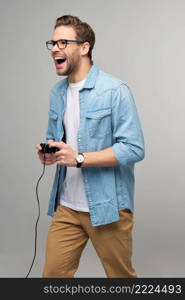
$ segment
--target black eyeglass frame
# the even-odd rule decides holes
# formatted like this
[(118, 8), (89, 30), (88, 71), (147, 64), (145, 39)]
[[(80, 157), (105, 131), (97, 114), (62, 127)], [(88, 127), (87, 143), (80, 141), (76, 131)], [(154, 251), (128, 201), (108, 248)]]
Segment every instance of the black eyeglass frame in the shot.
[[(66, 48), (68, 43), (70, 42), (83, 43), (87, 41), (79, 40), (73, 40), (61, 39), (56, 41), (52, 40), (46, 41), (46, 46), (48, 50), (52, 50), (52, 49), (57, 43), (57, 47), (60, 49), (64, 49)], [(60, 41), (65, 42), (65, 47), (61, 48), (59, 45), (59, 43)], [(52, 48), (51, 49), (47, 46), (50, 45), (52, 45)]]

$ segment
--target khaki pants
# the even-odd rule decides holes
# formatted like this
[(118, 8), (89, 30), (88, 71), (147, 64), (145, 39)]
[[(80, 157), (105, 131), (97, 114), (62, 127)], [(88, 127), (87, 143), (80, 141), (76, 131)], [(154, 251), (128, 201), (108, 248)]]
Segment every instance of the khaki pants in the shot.
[(57, 277), (55, 278), (63, 277), (68, 278), (73, 277), (78, 268), (81, 255), (89, 237), (100, 259), (106, 274), (108, 278), (112, 277), (131, 278), (137, 277), (136, 273), (131, 263), (132, 249), (132, 239), (133, 217), (133, 213), (126, 209), (119, 210), (120, 220), (111, 224), (101, 225), (94, 228), (91, 224), (90, 217), (88, 212), (79, 212), (65, 206), (59, 205), (50, 225), (47, 242), (46, 253), (46, 259), (43, 273), (43, 277)]

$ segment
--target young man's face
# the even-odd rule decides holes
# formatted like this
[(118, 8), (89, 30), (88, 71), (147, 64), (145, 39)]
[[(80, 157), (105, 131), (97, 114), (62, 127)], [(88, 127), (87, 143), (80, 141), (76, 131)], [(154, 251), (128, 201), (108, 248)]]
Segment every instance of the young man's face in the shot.
[[(52, 57), (53, 57), (56, 68), (56, 71), (58, 75), (65, 75), (69, 76), (70, 74), (75, 73), (78, 68), (80, 64), (81, 58), (81, 53), (80, 49), (81, 45), (73, 42), (69, 42), (66, 47), (65, 49), (59, 49), (56, 43), (52, 49), (51, 52)], [(61, 39), (68, 40), (76, 40), (76, 35), (74, 30), (71, 26), (67, 26), (61, 25), (55, 29), (52, 38), (52, 40), (56, 41)], [(59, 64), (56, 60), (56, 58), (61, 58), (66, 59), (65, 61)]]

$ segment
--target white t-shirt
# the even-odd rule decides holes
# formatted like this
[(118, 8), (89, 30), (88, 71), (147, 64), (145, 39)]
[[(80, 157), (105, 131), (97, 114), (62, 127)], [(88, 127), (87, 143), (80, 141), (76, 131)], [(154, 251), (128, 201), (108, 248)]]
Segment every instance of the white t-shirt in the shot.
[[(84, 185), (81, 168), (71, 167), (67, 167), (65, 180), (64, 182), (64, 186), (61, 193), (60, 198), (60, 204), (67, 206), (75, 210), (89, 212), (88, 201), (85, 194)], [(79, 91), (84, 86), (85, 79), (81, 81), (76, 83), (69, 83), (67, 91), (67, 96), (66, 109), (64, 115), (64, 124), (66, 136), (66, 143), (72, 147), (76, 151), (78, 151), (77, 142), (77, 134), (80, 124), (80, 118), (79, 95)]]

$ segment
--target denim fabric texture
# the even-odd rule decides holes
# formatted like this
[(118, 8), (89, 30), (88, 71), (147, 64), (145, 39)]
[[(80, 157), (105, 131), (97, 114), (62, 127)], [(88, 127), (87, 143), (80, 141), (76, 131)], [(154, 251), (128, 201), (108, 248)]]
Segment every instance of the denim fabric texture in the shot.
[[(83, 177), (85, 190), (89, 205), (89, 210), (92, 226), (97, 226), (107, 224), (120, 220), (119, 210), (127, 208), (133, 213), (134, 211), (134, 169), (135, 163), (144, 159), (145, 154), (143, 133), (132, 93), (129, 87), (119, 79), (111, 75), (100, 70), (98, 66), (93, 62), (92, 66), (88, 74), (83, 88), (79, 91), (80, 111), (80, 125), (77, 136), (78, 148), (78, 152), (92, 152), (111, 147), (119, 164), (118, 166), (104, 167), (81, 167)], [(68, 79), (66, 77), (55, 84), (50, 93), (50, 101), (48, 127), (46, 134), (46, 140), (51, 139), (55, 141), (61, 141), (64, 137), (63, 119), (67, 95)], [(50, 197), (48, 211), (48, 215), (53, 216), (59, 203), (60, 195), (65, 177), (66, 167), (57, 165), (56, 172)]]

